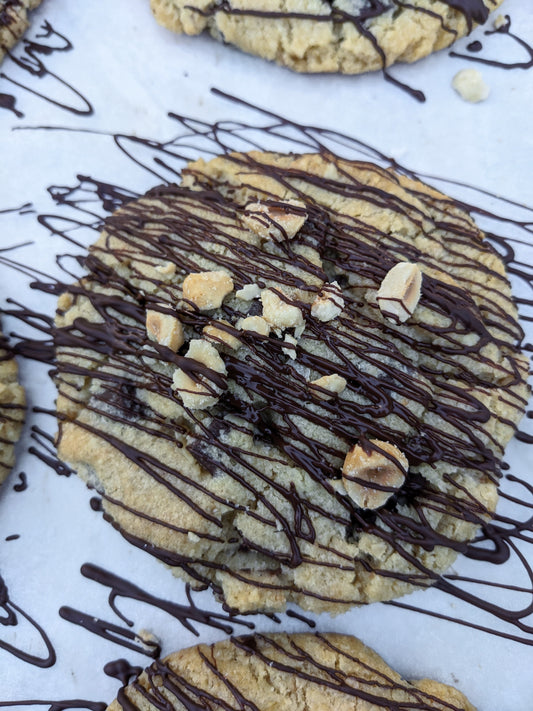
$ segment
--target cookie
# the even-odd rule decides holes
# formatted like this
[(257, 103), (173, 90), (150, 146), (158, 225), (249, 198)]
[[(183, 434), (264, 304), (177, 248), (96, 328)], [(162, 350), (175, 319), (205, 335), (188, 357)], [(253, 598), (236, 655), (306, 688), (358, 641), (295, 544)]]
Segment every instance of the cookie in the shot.
[(503, 0), (417, 0), (408, 4), (393, 0), (379, 3), (348, 0), (273, 0), (235, 0), (224, 2), (209, 0), (151, 0), (151, 7), (157, 21), (165, 27), (176, 32), (194, 35), (207, 31), (216, 39), (300, 72), (338, 72), (356, 74), (384, 68), (398, 62), (413, 62), (433, 52), (448, 46), (458, 38), (470, 32), (474, 26), (485, 22), (490, 12), (499, 6)]
[(186, 709), (253, 709), (259, 711), (274, 709), (297, 711), (321, 711), (326, 708), (334, 708), (340, 711), (370, 711), (380, 709), (402, 709), (406, 708), (475, 711), (465, 696), (454, 688), (432, 680), (406, 681), (386, 664), (376, 653), (354, 637), (337, 634), (260, 634), (234, 638), (210, 645), (203, 644), (177, 652), (153, 663), (134, 682), (120, 690), (118, 697), (109, 707), (109, 711), (146, 711), (164, 708), (168, 711)]
[(107, 220), (103, 233), (85, 259), (86, 275), (59, 298), (57, 317), (59, 456), (101, 493), (106, 515), (128, 540), (161, 559), (196, 587), (209, 585), (228, 606), (241, 612), (283, 609), (289, 600), (313, 611), (341, 612), (350, 605), (390, 599), (435, 582), (495, 511), (501, 456), (527, 403), (527, 362), (516, 346), (522, 335), (502, 261), (464, 210), (451, 199), (414, 180), (369, 163), (348, 161), (328, 155), (285, 155), (250, 152), (190, 164), (180, 185), (161, 186), (125, 206)]
[(41, 0), (0, 0), (0, 63), (5, 54), (22, 36), (29, 27), (28, 12), (34, 9), (40, 4)]
[(10, 350), (6, 338), (0, 334), (0, 484), (4, 481), (12, 468), (15, 460), (14, 445), (18, 439), (23, 425), (25, 408), (25, 398), (24, 389), (17, 383), (18, 371), (16, 362)]

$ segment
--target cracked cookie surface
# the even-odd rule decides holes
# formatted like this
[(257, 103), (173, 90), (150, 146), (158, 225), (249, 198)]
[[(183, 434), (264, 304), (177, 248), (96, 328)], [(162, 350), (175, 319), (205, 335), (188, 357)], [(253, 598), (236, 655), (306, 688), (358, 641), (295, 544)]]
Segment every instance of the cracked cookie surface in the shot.
[(24, 389), (18, 383), (18, 370), (16, 362), (11, 352), (6, 338), (0, 332), (0, 484), (6, 479), (14, 464), (15, 458), (14, 446), (18, 439), (23, 425), (25, 408), (25, 396)]
[(270, 634), (239, 637), (209, 645), (200, 645), (172, 654), (165, 659), (156, 661), (142, 673), (138, 679), (120, 691), (117, 699), (108, 707), (110, 711), (147, 711), (164, 708), (168, 710), (221, 708), (229, 711), (233, 709), (312, 711), (334, 708), (340, 711), (371, 711), (413, 708), (461, 711), (475, 711), (465, 696), (454, 688), (432, 680), (406, 681), (386, 664), (375, 652), (353, 637), (331, 634)]
[(458, 38), (468, 33), (474, 26), (485, 22), (490, 12), (499, 6), (503, 0), (415, 0), (407, 4), (396, 0), (377, 2), (361, 0), (235, 0), (220, 2), (209, 0), (151, 0), (151, 6), (158, 23), (176, 32), (194, 35), (207, 31), (219, 40), (301, 72), (337, 72), (356, 74), (385, 68), (397, 62), (413, 62), (433, 52), (448, 46)]
[(522, 335), (502, 261), (469, 216), (454, 201), (419, 182), (374, 165), (322, 155), (292, 156), (251, 152), (191, 163), (181, 184), (157, 187), (112, 215), (84, 263), (88, 273), (59, 298), (57, 317), (59, 455), (101, 494), (106, 515), (128, 540), (153, 554), (194, 585), (209, 585), (231, 608), (242, 611), (281, 610), (289, 600), (313, 611), (339, 612), (354, 604), (390, 599), (435, 582), (494, 512), (502, 452), (525, 408), (527, 364), (516, 345)]

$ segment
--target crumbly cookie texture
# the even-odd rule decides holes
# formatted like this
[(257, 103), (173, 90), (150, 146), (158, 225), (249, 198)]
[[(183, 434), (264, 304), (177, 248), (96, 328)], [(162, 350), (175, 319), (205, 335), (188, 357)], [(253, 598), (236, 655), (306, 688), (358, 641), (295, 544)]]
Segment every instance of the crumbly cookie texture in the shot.
[(7, 341), (0, 332), (0, 484), (6, 479), (15, 461), (14, 445), (19, 438), (24, 419), (25, 405), (25, 396), (24, 389), (17, 383), (18, 371), (16, 362), (8, 347)]
[(454, 77), (452, 82), (452, 86), (463, 99), (471, 103), (478, 103), (487, 99), (490, 93), (490, 88), (485, 82), (481, 73), (475, 69), (465, 69), (458, 72)]
[(0, 0), (0, 63), (6, 52), (16, 43), (29, 27), (28, 12), (34, 9), (40, 4), (41, 0)]
[[(197, 161), (184, 170), (182, 186), (160, 186), (112, 215), (86, 261), (87, 275), (60, 297), (57, 311), (59, 455), (102, 495), (105, 513), (128, 540), (154, 554), (195, 586), (209, 585), (233, 610), (281, 610), (291, 600), (312, 611), (339, 612), (354, 604), (390, 599), (435, 582), (496, 508), (500, 459), (527, 402), (527, 362), (516, 346), (522, 335), (502, 261), (467, 214), (449, 198), (416, 181), (371, 164), (315, 154), (298, 156), (255, 152)], [(250, 215), (260, 215), (264, 228), (250, 227)]]
[(268, 634), (234, 638), (210, 645), (203, 644), (174, 653), (163, 660), (157, 660), (132, 683), (120, 691), (117, 699), (108, 707), (109, 711), (149, 711), (163, 708), (169, 710), (222, 708), (228, 710), (249, 708), (258, 711), (283, 710), (300, 711), (319, 711), (332, 707), (340, 711), (376, 711), (387, 708), (391, 711), (409, 708), (466, 711), (476, 711), (464, 695), (454, 688), (432, 680), (407, 681), (394, 671), (373, 651), (356, 638), (345, 635), (327, 633), (323, 634)]
[(393, 0), (377, 3), (358, 0), (232, 0), (223, 3), (212, 0), (150, 0), (153, 13), (160, 24), (176, 32), (194, 35), (206, 31), (219, 40), (301, 72), (337, 72), (356, 74), (383, 68), (398, 62), (412, 62), (447, 46), (470, 31), (474, 25), (485, 22), (490, 12), (499, 6), (503, 0), (415, 0), (407, 4)]

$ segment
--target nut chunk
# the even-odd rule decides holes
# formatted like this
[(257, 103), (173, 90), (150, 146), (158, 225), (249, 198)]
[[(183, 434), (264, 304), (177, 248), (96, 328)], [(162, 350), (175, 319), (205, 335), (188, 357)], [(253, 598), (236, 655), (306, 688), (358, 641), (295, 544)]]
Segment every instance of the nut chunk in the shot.
[(185, 299), (191, 302), (201, 311), (219, 308), (222, 304), (224, 298), (233, 291), (234, 286), (232, 278), (225, 271), (207, 271), (209, 272), (192, 273), (187, 276), (183, 283), (183, 295)]
[[(191, 363), (186, 369), (177, 369), (173, 376), (173, 389), (176, 390), (185, 407), (192, 409), (203, 409), (215, 405), (221, 393), (221, 388), (214, 383), (213, 373), (226, 374), (225, 364), (215, 347), (206, 341), (199, 339), (192, 339), (185, 358)], [(190, 371), (194, 376), (189, 375)]]
[(311, 307), (311, 312), (312, 316), (323, 322), (331, 321), (340, 315), (345, 305), (341, 288), (338, 283), (335, 281), (325, 285), (315, 299)]
[(478, 103), (487, 99), (490, 93), (490, 88), (484, 81), (480, 72), (475, 69), (465, 69), (458, 72), (453, 78), (452, 85), (456, 92), (460, 95), (462, 99), (471, 103)]
[(263, 318), (259, 316), (252, 316), (244, 318), (238, 320), (236, 325), (239, 330), (254, 332), (267, 337), (270, 333), (270, 324)]
[(288, 200), (287, 202), (271, 205), (258, 202), (246, 205), (246, 212), (242, 217), (242, 221), (248, 228), (262, 239), (280, 242), (286, 239), (292, 239), (299, 231), (307, 219), (307, 215), (304, 202), (296, 200)]
[(342, 471), (343, 483), (347, 493), (360, 508), (367, 509), (375, 509), (385, 504), (395, 491), (401, 487), (404, 482), (409, 465), (406, 457), (398, 448), (390, 443), (378, 440), (369, 440), (370, 447), (366, 450), (361, 445), (355, 445), (346, 456)]
[(316, 386), (315, 393), (316, 397), (323, 400), (327, 400), (332, 398), (336, 395), (342, 393), (346, 387), (347, 383), (346, 379), (337, 374), (329, 374), (331, 375), (326, 375), (310, 382), (310, 387)]
[(227, 346), (233, 350), (237, 350), (242, 345), (240, 340), (231, 333), (235, 330), (227, 320), (222, 319), (220, 320), (211, 322), (203, 328), (202, 332), (207, 340), (215, 344)]
[(405, 322), (413, 313), (420, 299), (422, 280), (422, 274), (418, 265), (407, 262), (402, 262), (397, 264), (388, 271), (381, 284), (376, 296), (379, 308), (384, 315), (400, 323)]
[(264, 289), (261, 294), (261, 298), (263, 309), (263, 318), (276, 328), (286, 328), (295, 327), (303, 324), (303, 316), (300, 308), (291, 304), (286, 301), (278, 294), (282, 294), (281, 290)]
[(149, 339), (167, 347), (175, 353), (184, 344), (184, 338), (183, 327), (179, 319), (171, 315), (152, 310), (147, 310), (146, 315), (146, 329)]

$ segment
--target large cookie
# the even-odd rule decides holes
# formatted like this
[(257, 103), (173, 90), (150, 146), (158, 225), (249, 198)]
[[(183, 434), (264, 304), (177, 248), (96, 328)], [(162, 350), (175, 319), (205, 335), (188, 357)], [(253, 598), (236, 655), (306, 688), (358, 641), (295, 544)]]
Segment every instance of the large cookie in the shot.
[(490, 12), (499, 6), (503, 0), (414, 0), (408, 3), (392, 0), (376, 2), (368, 0), (232, 0), (221, 2), (210, 0), (151, 0), (152, 9), (159, 23), (176, 32), (194, 35), (207, 30), (217, 39), (301, 72), (339, 72), (354, 74), (380, 69), (398, 62), (412, 62), (447, 46), (470, 31), (476, 24), (485, 22)]
[(377, 711), (381, 709), (434, 709), (454, 711), (476, 711), (464, 695), (452, 687), (428, 679), (412, 682), (405, 681), (374, 652), (354, 637), (336, 634), (259, 634), (254, 636), (232, 638), (209, 646), (204, 644), (172, 654), (165, 659), (156, 661), (135, 681), (120, 691), (117, 699), (108, 707), (110, 711), (150, 711), (163, 708), (167, 711), (211, 709), (267, 711), (320, 711), (331, 708), (341, 711)]
[(310, 610), (340, 611), (350, 604), (389, 599), (434, 582), (495, 510), (502, 452), (525, 408), (527, 363), (515, 346), (521, 335), (503, 263), (467, 214), (449, 198), (418, 182), (377, 166), (318, 155), (288, 156), (252, 152), (191, 163), (180, 186), (157, 187), (112, 215), (86, 260), (87, 275), (60, 297), (57, 319), (59, 455), (102, 494), (106, 514), (127, 539), (155, 555), (198, 586), (208, 584), (233, 608), (243, 611), (283, 608), (291, 600)]
[(14, 445), (18, 439), (23, 425), (25, 408), (25, 397), (24, 390), (17, 382), (18, 371), (16, 362), (3, 335), (0, 332), (0, 484), (4, 481), (12, 468), (15, 460)]
[(40, 4), (41, 0), (0, 0), (0, 63), (5, 54), (20, 38), (29, 27), (28, 12), (36, 7)]

